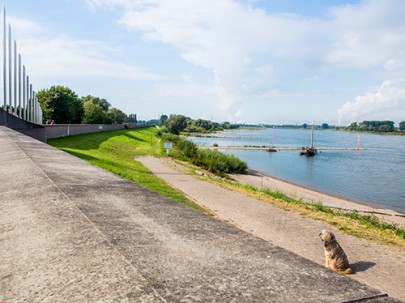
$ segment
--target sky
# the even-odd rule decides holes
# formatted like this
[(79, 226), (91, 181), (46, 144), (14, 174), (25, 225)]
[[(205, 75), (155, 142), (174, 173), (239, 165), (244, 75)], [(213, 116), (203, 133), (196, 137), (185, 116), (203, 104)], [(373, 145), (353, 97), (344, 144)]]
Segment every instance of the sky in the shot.
[(127, 114), (137, 114), (138, 120), (158, 119), (162, 114), (181, 114), (194, 119), (206, 119), (218, 122), (278, 124), (327, 123), (331, 125), (344, 125), (365, 120), (391, 120), (397, 124), (405, 119), (405, 0), (152, 0), (3, 0), (8, 22), (11, 26), (12, 34), (35, 91), (58, 85), (67, 86), (80, 96), (88, 95), (103, 98)]

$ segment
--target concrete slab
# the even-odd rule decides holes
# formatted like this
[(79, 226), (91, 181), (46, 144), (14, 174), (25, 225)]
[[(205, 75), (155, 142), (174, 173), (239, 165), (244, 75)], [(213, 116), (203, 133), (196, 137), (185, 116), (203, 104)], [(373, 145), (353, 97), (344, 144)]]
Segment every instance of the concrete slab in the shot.
[[(20, 134), (4, 127), (0, 127), (0, 181), (1, 185), (0, 228), (0, 301), (19, 302), (261, 302), (340, 302), (367, 297), (374, 297), (367, 302), (400, 302), (388, 297), (382, 297), (379, 291), (349, 278), (330, 271), (314, 263), (222, 222), (150, 191), (134, 183), (120, 178), (40, 142), (24, 137)], [(21, 157), (9, 157), (14, 152)]]

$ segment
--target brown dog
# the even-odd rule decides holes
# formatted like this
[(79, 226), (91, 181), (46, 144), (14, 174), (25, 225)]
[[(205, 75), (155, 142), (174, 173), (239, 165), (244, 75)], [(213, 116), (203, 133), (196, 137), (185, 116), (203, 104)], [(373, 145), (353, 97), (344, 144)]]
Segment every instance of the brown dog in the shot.
[(349, 262), (347, 257), (345, 253), (339, 244), (336, 240), (335, 235), (331, 232), (329, 230), (323, 229), (319, 235), (319, 236), (324, 244), (326, 262), (325, 266), (329, 268), (342, 274), (349, 274), (353, 273), (352, 269), (349, 266)]

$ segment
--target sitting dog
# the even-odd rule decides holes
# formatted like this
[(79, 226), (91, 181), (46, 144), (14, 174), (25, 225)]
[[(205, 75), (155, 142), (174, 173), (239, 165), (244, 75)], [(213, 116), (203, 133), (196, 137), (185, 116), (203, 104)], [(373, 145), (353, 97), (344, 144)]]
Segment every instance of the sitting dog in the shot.
[(329, 268), (342, 274), (349, 274), (353, 273), (352, 269), (349, 266), (349, 262), (347, 257), (345, 253), (337, 241), (334, 234), (328, 230), (323, 229), (319, 235), (319, 236), (324, 244), (326, 262), (325, 266)]

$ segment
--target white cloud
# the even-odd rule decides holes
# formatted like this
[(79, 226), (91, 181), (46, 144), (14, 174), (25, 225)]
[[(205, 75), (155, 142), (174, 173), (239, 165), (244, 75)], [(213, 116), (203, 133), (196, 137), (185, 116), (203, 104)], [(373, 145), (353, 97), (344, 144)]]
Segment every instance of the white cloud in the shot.
[(180, 0), (176, 1), (152, 1), (150, 5), (139, 10), (128, 10), (120, 21), (130, 28), (143, 31), (145, 39), (163, 42), (174, 46), (185, 60), (191, 63), (211, 70), (219, 102), (218, 108), (225, 112), (237, 114), (239, 105), (245, 97), (243, 89), (246, 85), (244, 74), (245, 70), (255, 61), (249, 55), (254, 52), (266, 49), (266, 39), (263, 35), (267, 36), (268, 21), (266, 15), (263, 11), (249, 9), (231, 0), (217, 1), (194, 0), (196, 1)]
[[(120, 22), (129, 28), (143, 32), (144, 39), (161, 42), (173, 46), (179, 52), (183, 59), (195, 65), (211, 70), (221, 110), (231, 112), (235, 116), (241, 104), (253, 95), (266, 91), (274, 91), (285, 76), (296, 81), (312, 79), (314, 75), (321, 80), (320, 71), (327, 69), (369, 69), (378, 67), (387, 71), (404, 72), (398, 62), (404, 62), (405, 36), (405, 20), (403, 16), (405, 9), (405, 0), (364, 0), (356, 4), (338, 6), (330, 9), (330, 13), (327, 19), (319, 19), (290, 14), (272, 14), (263, 10), (254, 8), (255, 1), (244, 2), (229, 0), (216, 1), (198, 0), (182, 0), (170, 1), (148, 0), (86, 0), (94, 5), (118, 6), (125, 9)], [(268, 84), (261, 81), (263, 74), (258, 66), (271, 66)], [(279, 61), (288, 63), (288, 67), (294, 67), (296, 72), (275, 67)], [(265, 62), (256, 62), (256, 54), (261, 54), (261, 61), (266, 53)], [(300, 75), (296, 71), (301, 67), (307, 75)]]
[(55, 76), (73, 77), (96, 76), (138, 80), (154, 80), (159, 78), (158, 76), (131, 65), (111, 59), (107, 54), (112, 52), (116, 52), (116, 50), (101, 42), (84, 40), (74, 40), (64, 35), (47, 40), (23, 40), (22, 45), (22, 49), (30, 49), (29, 56), (24, 56), (31, 70), (34, 69), (36, 75), (43, 76), (51, 74)]
[(11, 25), (12, 29), (12, 33), (14, 32), (18, 32), (20, 38), (23, 37), (29, 37), (29, 36), (41, 33), (43, 29), (39, 24), (29, 20), (13, 17), (6, 17), (7, 19), (7, 23)]
[(405, 19), (403, 18), (405, 11), (405, 1), (399, 0), (364, 0), (357, 4), (346, 5), (333, 8), (329, 11), (332, 18), (330, 26), (333, 31), (330, 49), (327, 55), (327, 61), (332, 64), (340, 66), (366, 68), (382, 65), (388, 60), (401, 60), (405, 59), (403, 52), (405, 45)]
[(355, 101), (345, 103), (338, 111), (339, 121), (345, 120), (356, 121), (360, 118), (364, 118), (371, 114), (389, 109), (397, 108), (397, 107), (405, 105), (405, 79), (398, 79), (396, 80), (384, 81), (376, 91), (367, 93), (356, 98)]
[(26, 25), (32, 24), (31, 22), (20, 20), (17, 24), (16, 28), (18, 44), (18, 49), (22, 56), (23, 64), (27, 66), (30, 74), (40, 77), (45, 77), (49, 75), (53, 75), (53, 77), (108, 77), (121, 79), (140, 80), (154, 80), (161, 79), (161, 76), (151, 73), (144, 69), (112, 58), (115, 54), (120, 53), (120, 50), (109, 45), (105, 42), (92, 40), (75, 40), (67, 35), (61, 34), (57, 36), (49, 37), (48, 33), (44, 33), (39, 25), (35, 26), (36, 31), (31, 29), (30, 35), (24, 35), (23, 31)]

